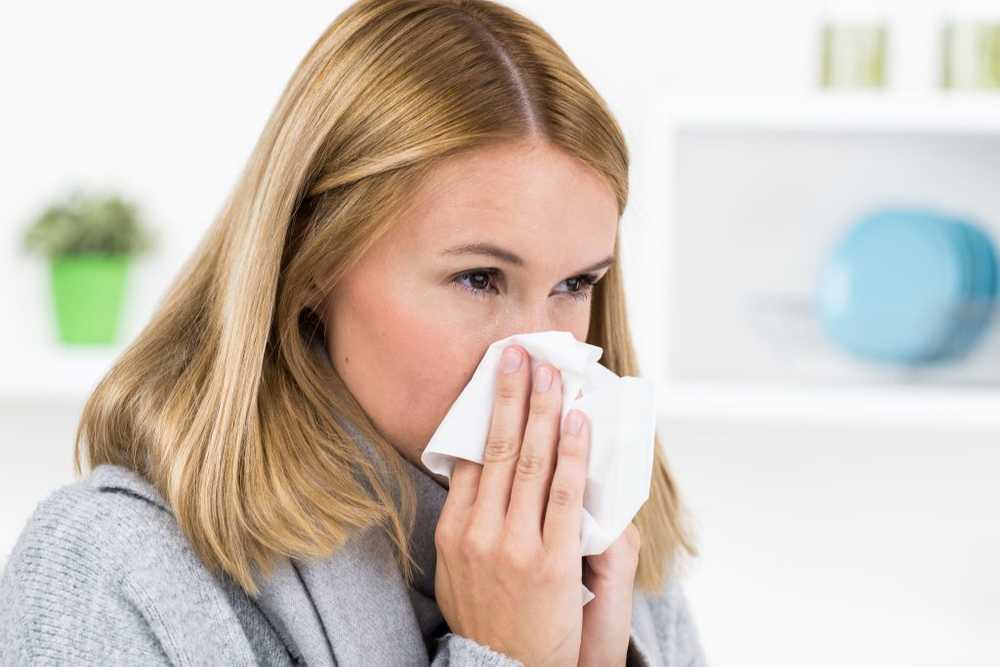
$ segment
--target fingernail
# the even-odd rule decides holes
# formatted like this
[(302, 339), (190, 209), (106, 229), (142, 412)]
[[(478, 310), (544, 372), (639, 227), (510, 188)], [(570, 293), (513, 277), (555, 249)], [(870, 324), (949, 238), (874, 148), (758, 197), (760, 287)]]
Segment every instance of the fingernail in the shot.
[(550, 388), (552, 381), (552, 374), (548, 368), (540, 365), (536, 368), (534, 385), (537, 392), (545, 392)]
[(512, 373), (520, 368), (522, 361), (522, 356), (516, 348), (512, 347), (509, 347), (504, 350), (502, 357), (502, 368), (505, 373)]
[(570, 412), (568, 427), (569, 433), (575, 435), (579, 433), (583, 424), (583, 418), (582, 413), (575, 409)]

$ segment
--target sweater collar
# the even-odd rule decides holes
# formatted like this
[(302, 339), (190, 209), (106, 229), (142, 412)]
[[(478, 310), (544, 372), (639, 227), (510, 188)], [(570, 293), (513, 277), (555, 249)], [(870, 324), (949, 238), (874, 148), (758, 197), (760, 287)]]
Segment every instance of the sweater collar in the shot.
[[(290, 646), (295, 646), (309, 665), (428, 664), (433, 641), (432, 631), (440, 619), (440, 612), (433, 599), (436, 558), (434, 531), (447, 491), (426, 472), (404, 459), (404, 470), (415, 482), (417, 500), (416, 521), (410, 539), (411, 554), (422, 570), (416, 570), (413, 589), (408, 589), (395, 562), (391, 542), (381, 526), (375, 525), (355, 533), (329, 557), (314, 559), (281, 559), (273, 575), (262, 583), (257, 603)], [(352, 423), (338, 416), (340, 422), (381, 473), (385, 471), (374, 447)], [(397, 498), (399, 486), (388, 481)]]
[[(419, 567), (414, 570), (414, 588), (426, 597), (433, 598), (436, 563), (435, 531), (448, 491), (428, 472), (400, 454), (401, 465), (414, 484), (416, 499), (414, 528), (410, 536), (409, 543), (411, 554)], [(355, 442), (379, 470), (383, 470), (379, 454), (370, 441), (349, 420), (338, 418)], [(388, 486), (398, 499), (399, 486), (395, 481), (383, 476)]]
[(414, 586), (427, 597), (434, 597), (435, 588), (436, 548), (434, 539), (437, 523), (449, 490), (442, 486), (427, 472), (403, 458), (404, 465), (415, 483), (417, 504), (414, 530), (410, 538), (410, 547), (414, 558), (423, 571), (414, 571)]

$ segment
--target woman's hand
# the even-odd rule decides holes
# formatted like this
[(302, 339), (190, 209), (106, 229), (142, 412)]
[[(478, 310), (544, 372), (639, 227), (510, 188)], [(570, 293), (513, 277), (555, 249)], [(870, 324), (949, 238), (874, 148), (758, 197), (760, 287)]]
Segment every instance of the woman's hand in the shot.
[(583, 607), (583, 629), (579, 667), (595, 667), (624, 666), (631, 634), (631, 617), (634, 580), (638, 564), (640, 544), (640, 533), (631, 521), (619, 538), (600, 554), (584, 556), (586, 564), (583, 584), (597, 596)]
[(503, 361), (499, 372), (493, 412), (482, 465), (457, 459), (435, 533), (437, 553), (435, 595), (443, 615), (452, 631), (514, 658), (529, 666), (576, 666), (579, 660), (583, 619), (581, 542), (582, 506), (589, 452), (589, 426), (582, 412), (582, 427), (576, 435), (566, 430), (574, 409), (567, 417), (560, 432), (562, 393), (560, 372), (552, 366), (540, 363), (537, 370), (549, 372), (550, 386), (530, 376), (530, 357), (521, 347), (512, 344), (505, 352), (505, 360), (512, 348), (520, 365), (506, 372)]

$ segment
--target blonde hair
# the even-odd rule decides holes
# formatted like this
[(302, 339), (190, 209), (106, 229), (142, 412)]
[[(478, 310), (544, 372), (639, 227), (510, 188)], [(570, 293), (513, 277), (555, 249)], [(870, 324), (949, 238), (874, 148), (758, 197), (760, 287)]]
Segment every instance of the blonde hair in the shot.
[[(254, 568), (269, 574), (276, 557), (328, 557), (355, 531), (375, 524), (386, 530), (407, 583), (414, 578), (408, 540), (414, 521), (415, 492), (395, 448), (384, 440), (314, 342), (326, 340), (319, 309), (324, 296), (388, 228), (433, 167), (458, 153), (505, 141), (544, 140), (583, 161), (606, 178), (623, 213), (628, 195), (628, 156), (622, 132), (602, 99), (548, 33), (511, 9), (487, 0), (359, 0), (338, 16), (312, 46), (289, 80), (230, 196), (192, 257), (187, 260), (151, 319), (99, 383), (86, 403), (76, 435), (74, 466), (79, 476), (85, 441), (90, 466), (113, 463), (139, 472), (162, 493), (196, 554), (211, 571), (228, 573), (248, 594), (257, 595)], [(661, 590), (681, 548), (697, 556), (682, 520), (678, 494), (658, 438), (650, 497), (635, 519), (642, 541), (636, 586), (642, 590)], [(639, 375), (626, 315), (620, 264), (616, 262), (595, 290), (588, 342), (604, 349), (601, 363), (619, 375)], [(334, 415), (344, 415), (371, 441), (399, 486), (398, 498)]]

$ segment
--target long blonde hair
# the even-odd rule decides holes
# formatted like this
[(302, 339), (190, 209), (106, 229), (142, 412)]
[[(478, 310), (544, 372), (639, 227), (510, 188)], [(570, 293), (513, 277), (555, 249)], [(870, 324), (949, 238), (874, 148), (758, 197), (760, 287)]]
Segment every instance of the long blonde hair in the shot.
[[(184, 265), (149, 322), (102, 379), (86, 403), (76, 435), (74, 465), (79, 476), (84, 448), (90, 465), (117, 464), (139, 472), (163, 494), (196, 554), (211, 571), (227, 573), (252, 596), (258, 592), (253, 569), (269, 573), (276, 557), (326, 557), (356, 531), (376, 524), (386, 530), (407, 583), (414, 577), (408, 539), (413, 528), (415, 493), (397, 451), (384, 440), (314, 343), (326, 339), (318, 312), (324, 296), (384, 232), (433, 167), (458, 153), (505, 141), (542, 139), (583, 161), (605, 177), (623, 213), (628, 196), (628, 155), (621, 130), (602, 99), (548, 33), (513, 10), (488, 0), (360, 0), (341, 13), (308, 51), (288, 82), (231, 194), (192, 257)], [(636, 587), (660, 591), (682, 548), (697, 556), (684, 524), (678, 494), (658, 438), (650, 497), (635, 520), (643, 539)], [(596, 287), (588, 342), (604, 349), (601, 363), (619, 375), (639, 375), (626, 315), (619, 262)], [(346, 415), (376, 448), (402, 492), (397, 498), (334, 415)]]

